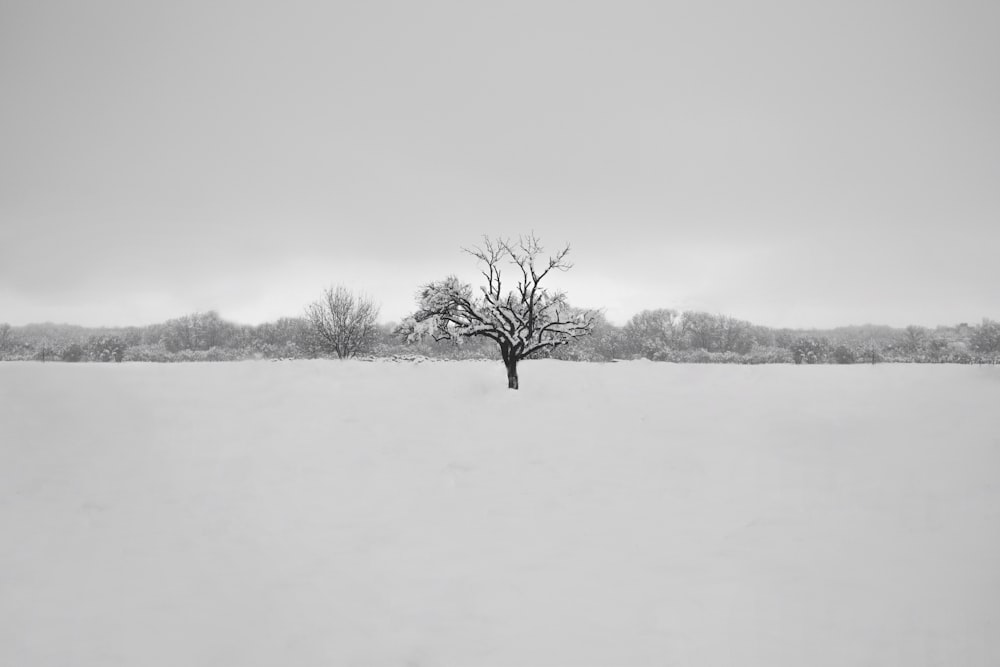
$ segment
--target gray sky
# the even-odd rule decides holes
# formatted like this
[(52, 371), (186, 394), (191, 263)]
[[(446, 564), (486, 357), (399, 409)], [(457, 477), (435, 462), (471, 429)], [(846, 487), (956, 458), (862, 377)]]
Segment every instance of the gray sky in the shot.
[(551, 248), (570, 241), (576, 268), (553, 281), (576, 305), (604, 307), (619, 324), (644, 307), (702, 308), (776, 326), (823, 326), (868, 322), (935, 325), (1000, 315), (1000, 3), (966, 1), (548, 2), (414, 2), (20, 1), (0, 0), (0, 322), (61, 321), (92, 325), (143, 324), (209, 308), (243, 323), (297, 314), (330, 283), (364, 290), (382, 303), (383, 320), (397, 320), (410, 311), (418, 284), (454, 273), (474, 279), (476, 267), (458, 249), (488, 235), (535, 232)]

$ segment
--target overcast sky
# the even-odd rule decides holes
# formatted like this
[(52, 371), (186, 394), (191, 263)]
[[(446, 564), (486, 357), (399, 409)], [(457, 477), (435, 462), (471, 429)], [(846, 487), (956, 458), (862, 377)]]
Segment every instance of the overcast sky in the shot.
[(474, 279), (475, 265), (459, 251), (487, 234), (513, 236), (533, 230), (552, 250), (569, 241), (576, 268), (553, 279), (577, 306), (603, 307), (618, 324), (643, 308), (669, 307), (720, 312), (774, 326), (826, 326), (866, 322), (935, 325), (1000, 317), (1000, 4), (994, 0), (586, 2), (514, 1), (292, 2), (0, 0), (0, 322), (58, 321), (92, 325), (144, 324), (206, 309), (247, 324), (298, 314), (330, 284), (345, 284), (381, 301), (383, 320), (397, 320), (410, 311), (419, 284), (453, 273)]

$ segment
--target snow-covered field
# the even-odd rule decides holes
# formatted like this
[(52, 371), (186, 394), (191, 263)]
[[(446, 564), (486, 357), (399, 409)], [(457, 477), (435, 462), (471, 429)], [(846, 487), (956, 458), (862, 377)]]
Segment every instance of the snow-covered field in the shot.
[(13, 667), (528, 666), (996, 667), (1000, 661), (1000, 368), (935, 366), (684, 366), (635, 362), (599, 365), (539, 361), (521, 364), (521, 392), (508, 391), (500, 363), (376, 364), (319, 361), (157, 365), (0, 363), (0, 664)]

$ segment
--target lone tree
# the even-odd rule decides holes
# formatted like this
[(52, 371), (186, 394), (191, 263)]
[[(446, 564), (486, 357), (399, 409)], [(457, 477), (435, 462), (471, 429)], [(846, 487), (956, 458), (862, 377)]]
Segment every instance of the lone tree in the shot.
[[(591, 334), (595, 318), (593, 313), (570, 310), (563, 292), (550, 292), (540, 284), (553, 270), (565, 271), (573, 267), (566, 259), (570, 249), (568, 245), (552, 257), (542, 259), (543, 248), (532, 234), (514, 244), (507, 240), (484, 237), (483, 246), (463, 250), (477, 259), (486, 282), (479, 290), (481, 294), (474, 297), (472, 287), (453, 276), (425, 285), (419, 293), (419, 309), (401, 324), (396, 332), (412, 342), (428, 335), (437, 341), (450, 340), (458, 342), (464, 338), (485, 337), (497, 343), (506, 368), (509, 389), (518, 389), (517, 363), (521, 360), (569, 343), (574, 339)], [(503, 267), (512, 267), (514, 288), (504, 292)]]
[(326, 289), (323, 298), (307, 307), (306, 318), (314, 338), (319, 348), (328, 353), (336, 353), (339, 359), (349, 358), (370, 348), (374, 341), (377, 331), (376, 321), (380, 308), (371, 300), (360, 296), (356, 296), (342, 286)]

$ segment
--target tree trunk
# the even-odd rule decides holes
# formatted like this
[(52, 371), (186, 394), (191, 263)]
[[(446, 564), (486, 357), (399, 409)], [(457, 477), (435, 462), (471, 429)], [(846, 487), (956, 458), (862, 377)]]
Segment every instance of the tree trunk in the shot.
[(508, 389), (518, 390), (517, 359), (512, 358), (505, 362), (507, 371), (508, 381)]

